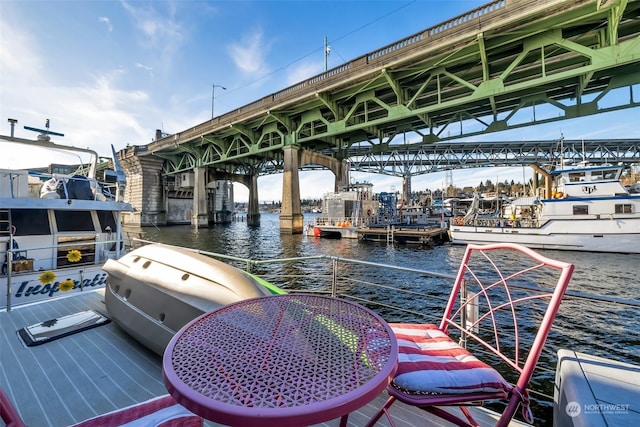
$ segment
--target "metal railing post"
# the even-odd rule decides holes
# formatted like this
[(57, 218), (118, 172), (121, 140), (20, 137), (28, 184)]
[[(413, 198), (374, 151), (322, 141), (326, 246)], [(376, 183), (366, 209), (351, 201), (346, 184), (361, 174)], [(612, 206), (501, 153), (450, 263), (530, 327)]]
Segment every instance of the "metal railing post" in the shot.
[(467, 347), (467, 336), (466, 329), (467, 313), (465, 305), (467, 301), (467, 281), (462, 279), (459, 298), (461, 307), (465, 307), (460, 312), (460, 316), (461, 318), (460, 323), (464, 326), (461, 332), (460, 341), (459, 345), (466, 349)]
[(332, 257), (332, 282), (331, 293), (332, 297), (336, 297), (337, 295), (337, 274), (338, 262), (338, 258), (334, 257)]
[[(11, 305), (12, 283), (12, 278), (13, 256), (13, 250), (11, 243), (7, 251), (7, 311), (11, 311)], [(10, 242), (14, 241), (13, 240), (13, 234), (10, 234)]]

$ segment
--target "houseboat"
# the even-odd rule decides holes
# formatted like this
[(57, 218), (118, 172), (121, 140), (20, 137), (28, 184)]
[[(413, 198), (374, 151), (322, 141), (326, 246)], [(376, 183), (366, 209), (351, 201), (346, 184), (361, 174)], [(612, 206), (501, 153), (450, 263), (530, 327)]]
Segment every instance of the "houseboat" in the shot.
[(518, 243), (534, 248), (599, 252), (628, 253), (640, 253), (640, 194), (632, 193), (621, 181), (627, 165), (596, 165), (580, 164), (573, 167), (568, 167), (548, 172), (537, 166), (533, 168), (544, 177), (545, 187), (539, 189), (534, 197), (519, 198), (504, 204), (493, 214), (480, 214), (478, 199), (474, 202), (466, 215), (453, 218), (450, 223), (450, 234), (452, 242), (461, 244), (474, 243), (509, 242)]
[(358, 228), (372, 225), (382, 213), (379, 201), (374, 198), (373, 185), (366, 182), (357, 182), (347, 186), (338, 192), (324, 194), (323, 200), (322, 213), (306, 231), (309, 236), (329, 238), (349, 238), (358, 239)]

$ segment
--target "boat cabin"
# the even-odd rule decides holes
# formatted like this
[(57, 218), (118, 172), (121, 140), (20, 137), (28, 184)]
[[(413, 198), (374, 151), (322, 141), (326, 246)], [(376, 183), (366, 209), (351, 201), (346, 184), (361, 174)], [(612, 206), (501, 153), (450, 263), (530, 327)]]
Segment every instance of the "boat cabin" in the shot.
[(629, 166), (623, 165), (604, 165), (600, 166), (578, 165), (578, 167), (569, 169), (562, 169), (551, 172), (551, 176), (554, 183), (554, 188), (549, 198), (580, 197), (592, 196), (590, 197), (623, 195), (629, 194), (627, 190), (622, 184), (620, 180), (624, 171)]
[(56, 145), (43, 138), (33, 141), (10, 137), (2, 137), (8, 147), (16, 147), (7, 154), (8, 158), (17, 150), (46, 146), (49, 156), (29, 156), (29, 161), (51, 162), (56, 149), (71, 152), (79, 151), (91, 155), (91, 162), (76, 164), (80, 156), (74, 155), (70, 164), (51, 164), (47, 167), (34, 167), (26, 169), (0, 169), (0, 291), (0, 309), (48, 298), (67, 292), (104, 285), (107, 274), (100, 269), (107, 259), (118, 258), (123, 252), (121, 214), (132, 210), (131, 205), (122, 201), (124, 185), (119, 185), (115, 200), (105, 197), (95, 176), (96, 154), (90, 150)]

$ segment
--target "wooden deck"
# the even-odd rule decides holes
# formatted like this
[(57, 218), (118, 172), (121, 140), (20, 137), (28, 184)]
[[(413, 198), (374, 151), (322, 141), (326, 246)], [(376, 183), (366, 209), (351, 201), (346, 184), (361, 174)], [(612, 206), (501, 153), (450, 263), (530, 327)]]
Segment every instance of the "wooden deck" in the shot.
[[(140, 345), (116, 325), (111, 323), (33, 347), (26, 347), (16, 333), (20, 328), (88, 309), (93, 309), (106, 315), (106, 311), (103, 301), (103, 289), (43, 303), (15, 308), (10, 312), (0, 311), (0, 385), (5, 391), (27, 425), (37, 427), (57, 427), (66, 426), (108, 412), (153, 398), (167, 393), (162, 381), (161, 358)], [(427, 425), (440, 426), (450, 425), (438, 419), (431, 419), (427, 413), (396, 402), (391, 411), (398, 427), (410, 427)], [(349, 426), (358, 427), (364, 425), (382, 404), (387, 397), (384, 393), (374, 401), (349, 416)], [(479, 422), (484, 425), (495, 425), (495, 414), (477, 408)], [(339, 420), (333, 420), (320, 426), (338, 426)], [(383, 417), (376, 426), (389, 426), (388, 421)], [(220, 424), (205, 422), (206, 426), (216, 426)]]

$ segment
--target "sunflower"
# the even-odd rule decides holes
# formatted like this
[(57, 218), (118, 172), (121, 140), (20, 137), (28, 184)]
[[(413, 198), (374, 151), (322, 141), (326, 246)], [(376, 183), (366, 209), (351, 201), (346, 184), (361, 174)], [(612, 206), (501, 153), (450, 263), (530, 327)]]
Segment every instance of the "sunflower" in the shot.
[(82, 255), (80, 251), (73, 249), (75, 250), (71, 250), (67, 253), (66, 257), (68, 261), (74, 263), (80, 261), (82, 257)]
[(49, 284), (53, 282), (55, 280), (56, 276), (52, 271), (47, 271), (39, 275), (39, 281), (43, 284)]
[(58, 284), (58, 289), (63, 292), (66, 292), (72, 290), (74, 287), (74, 281), (70, 279), (66, 279)]

